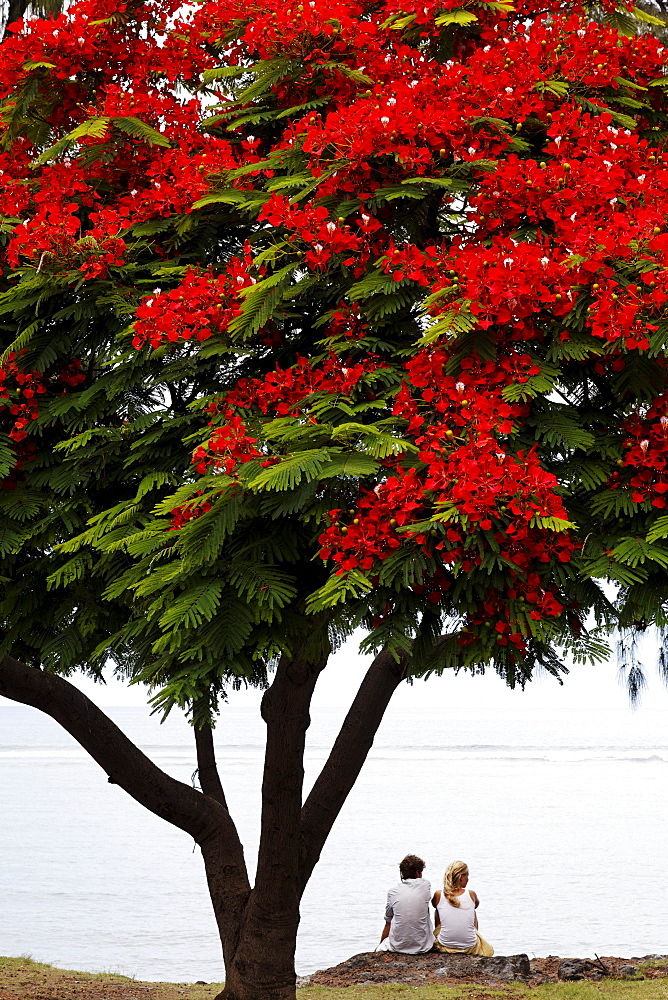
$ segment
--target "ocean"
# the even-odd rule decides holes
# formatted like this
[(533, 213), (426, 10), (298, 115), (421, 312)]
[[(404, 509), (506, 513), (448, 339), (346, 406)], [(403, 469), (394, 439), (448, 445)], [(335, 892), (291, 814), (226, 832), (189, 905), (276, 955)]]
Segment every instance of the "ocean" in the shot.
[[(426, 696), (415, 687), (390, 706), (364, 770), (333, 831), (304, 898), (297, 954), (298, 973), (306, 974), (375, 947), (382, 928), (386, 891), (398, 878), (397, 862), (407, 853), (418, 853), (428, 863), (424, 875), (437, 889), (447, 862), (460, 858), (470, 864), (470, 885), (480, 896), (479, 928), (499, 954), (632, 956), (668, 952), (668, 709), (663, 695), (632, 713), (625, 704), (563, 707), (557, 696), (527, 710), (521, 696), (456, 700), (452, 683), (442, 697)], [(186, 835), (152, 816), (116, 787), (56, 723), (30, 708), (0, 705), (0, 954), (29, 956), (67, 968), (118, 972), (142, 979), (170, 981), (221, 980), (224, 970), (199, 853)], [(243, 699), (224, 708), (215, 736), (220, 771), (251, 869), (257, 845), (264, 729), (255, 704)], [(142, 707), (105, 709), (160, 767), (188, 783), (196, 767), (191, 729), (181, 717), (171, 716), (163, 726)], [(306, 755), (307, 788), (325, 759), (344, 709), (315, 708)]]

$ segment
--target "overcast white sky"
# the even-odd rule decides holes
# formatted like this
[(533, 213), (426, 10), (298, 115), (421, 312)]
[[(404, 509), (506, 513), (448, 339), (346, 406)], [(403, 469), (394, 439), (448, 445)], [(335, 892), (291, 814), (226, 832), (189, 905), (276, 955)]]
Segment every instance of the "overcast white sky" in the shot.
[[(599, 709), (628, 708), (628, 696), (618, 677), (617, 664), (611, 662), (594, 666), (575, 665), (561, 687), (553, 677), (540, 675), (523, 691), (512, 691), (493, 673), (475, 677), (448, 672), (441, 678), (435, 677), (403, 686), (394, 696), (393, 703), (413, 707), (426, 703), (452, 705), (454, 699), (465, 709), (516, 708), (583, 709), (593, 711)], [(358, 655), (355, 642), (350, 642), (335, 655), (319, 680), (313, 703), (315, 708), (348, 706), (371, 658)], [(97, 684), (84, 677), (72, 677), (72, 681), (100, 707), (123, 706), (144, 706), (146, 702), (145, 688), (131, 687), (110, 677), (106, 685)], [(668, 709), (668, 689), (661, 681), (655, 668), (656, 647), (648, 640), (645, 651), (645, 662), (649, 688), (642, 696), (639, 712), (643, 707)], [(244, 691), (230, 695), (231, 703), (251, 706), (258, 703), (260, 695), (258, 691)], [(8, 700), (0, 698), (0, 704), (9, 704)]]

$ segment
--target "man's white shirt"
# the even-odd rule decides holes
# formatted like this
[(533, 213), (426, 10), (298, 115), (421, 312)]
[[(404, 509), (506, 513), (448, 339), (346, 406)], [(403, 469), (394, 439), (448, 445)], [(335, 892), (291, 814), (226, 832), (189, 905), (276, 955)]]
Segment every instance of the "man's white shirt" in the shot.
[(389, 936), (382, 943), (379, 949), (410, 954), (416, 954), (430, 951), (434, 942), (432, 922), (429, 907), (431, 889), (429, 881), (422, 878), (404, 879), (388, 891), (385, 915), (386, 922), (391, 921)]

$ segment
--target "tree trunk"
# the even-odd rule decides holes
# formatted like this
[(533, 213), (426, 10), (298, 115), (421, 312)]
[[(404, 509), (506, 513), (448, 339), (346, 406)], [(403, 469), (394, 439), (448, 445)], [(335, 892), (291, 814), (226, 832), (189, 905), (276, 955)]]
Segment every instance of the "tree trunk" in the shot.
[(6, 12), (2, 29), (2, 37), (5, 34), (7, 25), (11, 24), (24, 16), (30, 5), (29, 0), (8, 0), (7, 5), (3, 4), (3, 14)]
[(267, 737), (262, 792), (262, 817), (256, 881), (245, 908), (237, 947), (231, 961), (226, 958), (226, 984), (220, 1000), (295, 1000), (295, 948), (300, 916), (299, 861), (299, 834), (304, 772), (303, 765), (306, 732), (310, 723), (310, 702), (317, 679), (326, 662), (326, 657), (315, 663), (284, 656), (279, 663), (273, 683), (262, 699), (262, 715), (267, 727)]
[(0, 659), (0, 695), (41, 710), (63, 726), (107, 773), (109, 781), (120, 786), (137, 801), (155, 814), (193, 837), (202, 850), (207, 880), (225, 957), (233, 955), (250, 889), (242, 846), (229, 812), (217, 793), (220, 783), (216, 769), (210, 732), (196, 739), (203, 793), (163, 772), (86, 696), (63, 678), (23, 664), (9, 656)]
[(227, 807), (222, 783), (216, 766), (211, 726), (194, 730), (201, 792), (169, 776), (149, 760), (99, 708), (63, 678), (23, 664), (8, 656), (0, 659), (0, 694), (45, 712), (64, 727), (107, 773), (109, 781), (116, 783), (152, 812), (188, 833), (201, 847), (209, 889), (221, 940), (227, 979), (219, 1000), (296, 1000), (294, 960), (302, 894), (328, 835), (363, 765), (389, 700), (404, 675), (404, 664), (381, 652), (370, 667), (320, 775), (303, 806), (303, 759), (312, 693), (327, 657), (317, 662), (283, 656), (261, 704), (267, 732), (262, 794), (262, 823), (255, 888), (250, 888), (241, 844)]
[(245, 909), (238, 946), (231, 963), (226, 959), (226, 986), (216, 1000), (296, 1000), (294, 960), (301, 897), (330, 830), (358, 776), (391, 697), (404, 676), (405, 656), (400, 663), (384, 651), (375, 658), (365, 677), (325, 765), (302, 808), (303, 760), (306, 731), (310, 722), (309, 705), (315, 681), (325, 663), (312, 665), (282, 659), (276, 678), (263, 701), (263, 716), (267, 724), (267, 744), (263, 789), (262, 829), (256, 881)]

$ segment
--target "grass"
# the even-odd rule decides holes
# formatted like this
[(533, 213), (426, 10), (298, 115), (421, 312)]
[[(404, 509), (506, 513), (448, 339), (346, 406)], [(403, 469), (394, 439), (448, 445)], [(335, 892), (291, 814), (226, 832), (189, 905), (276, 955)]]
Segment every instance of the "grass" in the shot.
[(61, 969), (23, 957), (17, 958), (0, 957), (0, 1000), (43, 1000), (48, 996), (49, 1000), (106, 1000), (111, 995), (121, 997), (125, 1000), (199, 1000), (212, 1000), (222, 989), (223, 983), (214, 983), (205, 985), (165, 983), (142, 983), (132, 978), (109, 972), (89, 973)]
[(536, 987), (515, 984), (494, 988), (482, 985), (463, 984), (456, 986), (435, 985), (418, 987), (403, 985), (386, 984), (339, 988), (309, 987), (297, 991), (299, 1000), (409, 1000), (493, 1000), (668, 1000), (668, 979), (660, 979), (640, 981), (604, 980), (597, 982), (549, 983)]
[[(546, 983), (536, 988), (514, 983), (493, 988), (479, 984), (414, 986), (399, 984), (384, 984), (343, 987), (308, 987), (298, 990), (298, 1000), (418, 1000), (668, 1000), (668, 979), (633, 981), (603, 979), (599, 982)], [(132, 1000), (211, 1000), (222, 990), (222, 983), (205, 984), (145, 983), (113, 973), (94, 974), (61, 969), (26, 958), (0, 958), (0, 1000), (41, 1000), (48, 996), (49, 1000), (106, 1000), (111, 996)]]

